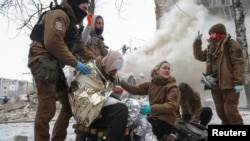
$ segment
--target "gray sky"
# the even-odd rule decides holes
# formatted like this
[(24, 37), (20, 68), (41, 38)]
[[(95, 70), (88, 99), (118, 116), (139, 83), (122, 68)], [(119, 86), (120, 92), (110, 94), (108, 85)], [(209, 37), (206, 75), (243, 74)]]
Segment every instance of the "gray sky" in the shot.
[[(153, 33), (155, 30), (156, 24), (155, 26), (154, 1), (152, 0), (128, 0), (128, 5), (124, 9), (119, 17), (117, 10), (115, 6), (115, 0), (107, 0), (107, 2), (103, 2), (97, 9), (96, 14), (101, 14), (104, 18), (104, 33), (105, 43), (111, 48), (109, 49), (117, 50), (125, 44), (134, 46), (143, 44)], [(29, 69), (27, 67), (27, 58), (30, 41), (28, 36), (24, 34), (20, 34), (18, 37), (14, 38), (19, 31), (15, 30), (19, 27), (12, 23), (7, 23), (6, 19), (1, 17), (0, 22), (0, 36), (2, 45), (0, 53), (0, 62), (1, 66), (0, 73), (0, 77), (14, 79), (26, 80), (31, 81), (31, 76), (23, 73), (29, 73)]]

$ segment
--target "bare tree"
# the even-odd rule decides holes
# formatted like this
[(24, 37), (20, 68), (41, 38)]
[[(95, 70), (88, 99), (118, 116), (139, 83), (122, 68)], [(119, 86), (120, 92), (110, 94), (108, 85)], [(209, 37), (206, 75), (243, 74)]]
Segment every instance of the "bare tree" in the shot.
[(43, 12), (44, 11), (49, 9), (49, 4), (44, 4), (45, 2), (41, 0), (3, 0), (0, 4), (0, 15), (4, 16), (8, 21), (8, 22), (12, 22), (18, 26), (17, 31), (19, 31), (16, 36), (18, 36), (23, 30), (24, 29), (28, 29), (29, 32), (32, 29), (38, 18)]
[(171, 6), (176, 5), (176, 3), (180, 0), (154, 0), (155, 4), (155, 8), (156, 22), (156, 29), (159, 29), (160, 27), (161, 18), (164, 14), (165, 13), (170, 10)]
[[(45, 0), (3, 0), (0, 4), (0, 15), (4, 16), (10, 22), (14, 22), (18, 27), (19, 33), (24, 29), (30, 29), (27, 31), (30, 31), (34, 26), (41, 14), (45, 11), (49, 10), (51, 7), (60, 4), (56, 1), (58, 0), (53, 0), (53, 3), (49, 3)], [(97, 7), (100, 8), (103, 4), (104, 6), (104, 2), (99, 0), (89, 0), (90, 2), (89, 8), (89, 12), (94, 13)], [(122, 6), (126, 5), (128, 2), (124, 0), (115, 0), (115, 4), (119, 13), (122, 11)]]
[(235, 0), (233, 6), (234, 14), (234, 18), (236, 30), (236, 38), (237, 40), (240, 44), (242, 48), (243, 52), (243, 54), (245, 62), (245, 83), (244, 85), (247, 102), (247, 108), (250, 108), (250, 65), (249, 60), (248, 47), (246, 35), (245, 19), (245, 15), (243, 6), (240, 0)]
[(156, 29), (159, 29), (160, 27), (160, 19), (166, 11), (165, 12), (167, 4), (167, 0), (154, 0), (155, 4), (155, 8), (156, 20)]

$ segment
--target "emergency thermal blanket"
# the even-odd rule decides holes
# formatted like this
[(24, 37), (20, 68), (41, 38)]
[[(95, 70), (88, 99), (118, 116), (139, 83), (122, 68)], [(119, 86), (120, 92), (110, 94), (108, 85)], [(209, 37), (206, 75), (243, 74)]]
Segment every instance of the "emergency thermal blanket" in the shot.
[(69, 100), (71, 105), (73, 116), (78, 124), (81, 124), (85, 126), (85, 127), (89, 127), (92, 122), (97, 118), (100, 117), (100, 111), (105, 101), (109, 96), (112, 92), (111, 87), (110, 89), (109, 84), (106, 80), (105, 84), (101, 79), (102, 75), (100, 71), (98, 69), (92, 61), (86, 63), (86, 64), (89, 69), (91, 73), (89, 75), (85, 75), (80, 73), (77, 73), (75, 77), (71, 83), (70, 88), (71, 93), (69, 95)]

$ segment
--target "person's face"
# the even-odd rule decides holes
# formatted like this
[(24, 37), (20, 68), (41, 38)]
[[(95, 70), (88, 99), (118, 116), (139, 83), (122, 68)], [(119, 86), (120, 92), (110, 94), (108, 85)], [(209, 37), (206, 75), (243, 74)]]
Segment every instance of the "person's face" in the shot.
[(103, 29), (103, 19), (101, 17), (97, 17), (99, 18), (96, 18), (95, 27), (98, 29)]
[(88, 11), (88, 4), (86, 3), (81, 3), (79, 6), (80, 9), (86, 12)]
[(211, 32), (210, 34), (210, 38), (214, 38), (213, 39), (216, 37), (216, 33), (215, 32)]
[(156, 73), (160, 76), (164, 77), (165, 78), (169, 78), (170, 76), (170, 64), (168, 63), (164, 63), (159, 67), (160, 68), (156, 70)]

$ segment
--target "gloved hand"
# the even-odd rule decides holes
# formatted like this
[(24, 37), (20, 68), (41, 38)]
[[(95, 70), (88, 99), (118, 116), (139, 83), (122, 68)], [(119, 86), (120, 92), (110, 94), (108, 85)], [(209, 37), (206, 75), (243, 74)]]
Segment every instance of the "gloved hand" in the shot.
[(116, 85), (113, 90), (114, 94), (119, 94), (123, 92), (123, 88), (121, 86), (117, 85)]
[(87, 18), (87, 23), (88, 21), (87, 26), (91, 27), (92, 25), (92, 20), (93, 14), (92, 13), (88, 13)]
[(238, 86), (234, 86), (234, 88), (236, 92), (237, 93), (238, 93), (243, 90), (244, 86), (243, 88), (243, 85), (236, 85)]
[(202, 36), (202, 35), (198, 29), (198, 33), (195, 39), (196, 40), (201, 40)]
[(90, 72), (87, 66), (79, 61), (78, 60), (76, 67), (75, 68), (79, 71), (84, 74), (90, 74)]
[(142, 105), (142, 107), (140, 109), (140, 113), (144, 115), (147, 115), (151, 113), (151, 106), (149, 105)]

